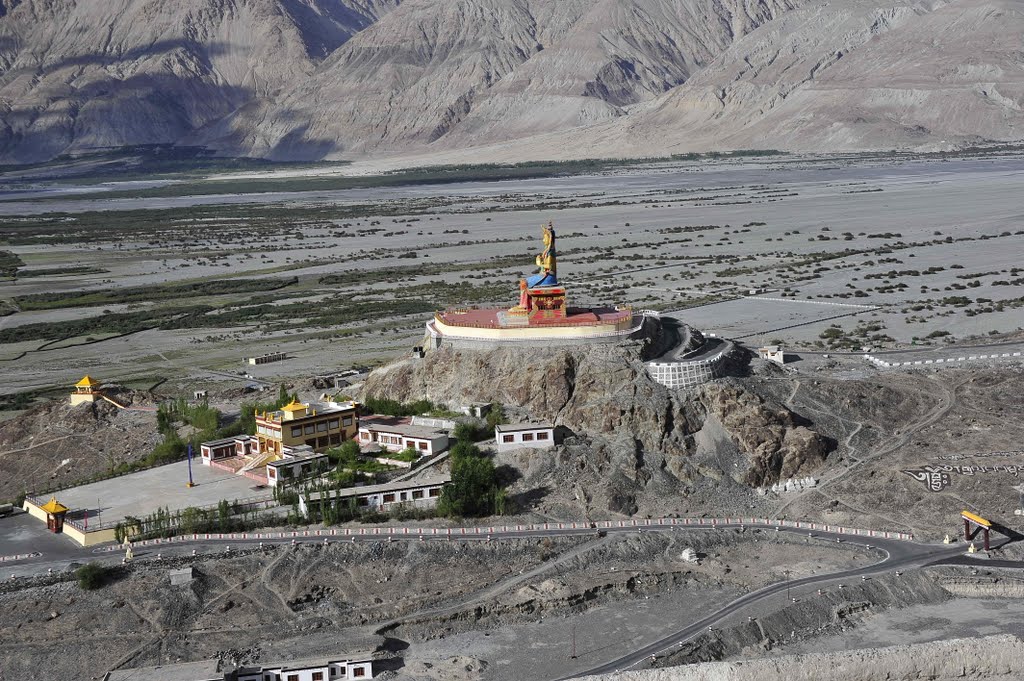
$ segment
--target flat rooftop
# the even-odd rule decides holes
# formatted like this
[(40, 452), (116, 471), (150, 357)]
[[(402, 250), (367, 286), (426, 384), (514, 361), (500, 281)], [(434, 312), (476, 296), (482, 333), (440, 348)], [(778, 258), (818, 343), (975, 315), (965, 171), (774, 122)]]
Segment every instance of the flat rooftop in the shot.
[[(437, 475), (416, 479), (399, 481), (375, 485), (369, 485), (353, 487), (340, 490), (328, 490), (325, 495), (331, 498), (346, 498), (378, 493), (400, 491), (447, 484), (452, 478), (448, 475)], [(325, 494), (320, 492), (313, 492), (308, 495), (309, 500), (320, 500)]]
[(498, 433), (505, 433), (527, 431), (551, 429), (555, 426), (546, 422), (540, 422), (537, 423), (501, 424), (495, 427)]
[(426, 439), (433, 439), (448, 436), (445, 432), (431, 427), (402, 424), (386, 424), (374, 422), (364, 424), (360, 423), (360, 430), (364, 429), (371, 432), (386, 433), (393, 433), (405, 436)]
[(193, 461), (192, 474), (196, 486), (188, 489), (188, 461), (182, 461), (57, 492), (54, 496), (63, 504), (71, 509), (69, 518), (80, 517), (83, 510), (88, 510), (90, 523), (95, 519), (98, 507), (104, 525), (122, 520), (127, 516), (144, 517), (166, 506), (171, 512), (192, 506), (199, 507), (216, 504), (222, 500), (241, 500), (249, 498), (269, 496), (272, 492), (268, 487), (258, 488), (255, 480), (201, 464), (197, 456)]

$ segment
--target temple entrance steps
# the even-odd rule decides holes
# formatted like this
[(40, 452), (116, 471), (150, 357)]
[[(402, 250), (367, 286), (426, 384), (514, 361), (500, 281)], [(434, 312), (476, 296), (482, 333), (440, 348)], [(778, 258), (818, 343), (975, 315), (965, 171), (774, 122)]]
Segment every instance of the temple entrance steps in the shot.
[(238, 473), (239, 474), (243, 474), (258, 468), (263, 467), (268, 463), (276, 458), (276, 454), (268, 451), (267, 453), (256, 455), (242, 466)]

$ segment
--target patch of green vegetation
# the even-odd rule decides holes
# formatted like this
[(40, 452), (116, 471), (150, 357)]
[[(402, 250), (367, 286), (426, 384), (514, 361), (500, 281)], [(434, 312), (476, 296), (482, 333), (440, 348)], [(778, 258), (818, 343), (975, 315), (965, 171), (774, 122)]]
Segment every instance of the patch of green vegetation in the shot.
[(10, 251), (0, 250), (0, 277), (13, 277), (16, 275), (18, 268), (22, 267), (24, 263), (18, 255)]
[(15, 302), (24, 310), (38, 310), (158, 301), (196, 298), (194, 297), (256, 292), (275, 291), (297, 283), (296, 276), (285, 279), (242, 279), (212, 280), (181, 284), (145, 286), (89, 291), (43, 293), (16, 297)]
[(441, 263), (423, 263), (414, 265), (394, 266), (385, 269), (363, 270), (349, 270), (319, 277), (318, 284), (334, 286), (344, 286), (365, 285), (388, 282), (398, 282), (405, 278), (433, 276), (456, 272), (478, 272), (486, 270), (520, 266), (529, 262), (529, 254), (496, 257), (488, 260), (469, 262)]
[(70, 275), (99, 274), (109, 273), (109, 270), (92, 266), (72, 266), (60, 268), (26, 269), (19, 269), (15, 275), (17, 279)]
[(267, 330), (293, 330), (299, 321), (305, 327), (332, 327), (380, 318), (419, 315), (435, 312), (437, 304), (420, 300), (381, 300), (353, 301), (348, 297), (338, 297), (320, 302), (315, 308), (304, 302), (278, 305), (264, 304), (248, 306), (236, 304), (221, 308), (205, 305), (169, 307), (133, 312), (103, 314), (87, 318), (57, 322), (41, 322), (0, 329), (0, 343), (10, 343), (31, 340), (59, 340), (83, 336), (107, 334), (123, 335), (156, 328), (164, 330), (237, 327), (260, 323), (265, 324)]
[(371, 397), (366, 397), (362, 403), (368, 413), (395, 416), (413, 416), (422, 414), (433, 411), (435, 407), (431, 401), (425, 399), (407, 403), (402, 403), (392, 399)]
[(493, 460), (482, 453), (476, 445), (465, 441), (461, 441), (452, 447), (450, 457), (452, 481), (443, 488), (437, 507), (437, 514), (449, 517), (468, 517), (504, 514), (506, 503), (506, 493), (499, 483)]
[(106, 584), (110, 576), (110, 569), (96, 562), (91, 562), (77, 568), (75, 574), (79, 587), (84, 590), (95, 590), (100, 588)]
[(319, 191), (470, 182), (544, 178), (601, 172), (616, 167), (635, 164), (642, 161), (622, 159), (585, 159), (583, 160), (556, 162), (542, 161), (511, 164), (477, 164), (427, 167), (398, 170), (378, 175), (354, 176), (331, 175), (275, 178), (256, 178), (221, 180), (214, 176), (197, 178), (158, 187), (77, 195), (81, 199), (96, 198), (110, 199), (127, 198), (160, 198), (217, 194), (241, 194), (294, 191)]

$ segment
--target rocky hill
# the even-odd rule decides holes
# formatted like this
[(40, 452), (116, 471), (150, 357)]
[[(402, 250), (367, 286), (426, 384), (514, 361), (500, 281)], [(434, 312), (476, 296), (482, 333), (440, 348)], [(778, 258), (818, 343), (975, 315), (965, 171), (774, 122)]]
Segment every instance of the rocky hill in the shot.
[(524, 480), (517, 486), (527, 498), (543, 494), (543, 490), (573, 491), (583, 507), (596, 513), (666, 510), (665, 501), (682, 510), (691, 503), (699, 506), (703, 495), (715, 495), (721, 508), (730, 492), (749, 497), (749, 488), (812, 472), (823, 463), (836, 443), (813, 428), (813, 424), (778, 403), (761, 396), (737, 382), (716, 382), (691, 393), (670, 391), (651, 380), (641, 362), (639, 346), (542, 349), (497, 348), (486, 352), (441, 349), (420, 360), (407, 360), (373, 371), (363, 385), (363, 394), (405, 401), (422, 398), (453, 406), (477, 401), (502, 403), (515, 418), (548, 420), (565, 429), (566, 445), (560, 459), (527, 451), (502, 457)]
[[(156, 416), (154, 411), (124, 410), (104, 401), (71, 406), (65, 398), (41, 404), (0, 423), (0, 499), (7, 501), (24, 492), (71, 486), (123, 463), (138, 460), (149, 454), (162, 438), (156, 431)], [(156, 406), (150, 395), (130, 390), (110, 388), (106, 391), (126, 406), (152, 408)]]
[(207, 145), (222, 154), (305, 160), (420, 153), (423, 162), (507, 161), (604, 156), (644, 156), (714, 149), (767, 148), (813, 150), (950, 147), (988, 140), (1019, 140), (1024, 126), (1024, 66), (1019, 47), (1024, 21), (1022, 0), (852, 0), (838, 4), (818, 0), (444, 0), (187, 0), (169, 5), (148, 0), (2, 0), (0, 8), (0, 160), (33, 161), (87, 148), (165, 142)]

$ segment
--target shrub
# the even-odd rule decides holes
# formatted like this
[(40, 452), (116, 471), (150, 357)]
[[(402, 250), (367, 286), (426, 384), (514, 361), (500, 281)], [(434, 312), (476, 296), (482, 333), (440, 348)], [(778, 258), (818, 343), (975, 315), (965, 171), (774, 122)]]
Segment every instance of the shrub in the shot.
[(106, 582), (108, 577), (109, 569), (95, 562), (90, 562), (78, 568), (75, 573), (80, 588), (84, 590), (94, 590), (103, 586)]

